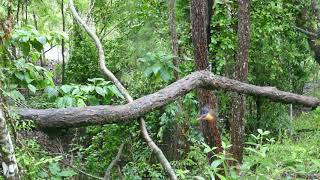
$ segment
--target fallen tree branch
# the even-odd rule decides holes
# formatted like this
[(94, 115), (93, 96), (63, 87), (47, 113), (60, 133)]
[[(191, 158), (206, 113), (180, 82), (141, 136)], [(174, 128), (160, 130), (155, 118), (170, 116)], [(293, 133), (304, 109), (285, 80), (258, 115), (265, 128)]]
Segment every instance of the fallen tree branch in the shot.
[(218, 89), (236, 92), (243, 94), (266, 97), (272, 100), (291, 104), (299, 104), (310, 107), (316, 107), (320, 105), (320, 100), (317, 98), (300, 95), (288, 92), (280, 91), (273, 87), (262, 87), (248, 84), (238, 81), (219, 76), (214, 75), (207, 71), (197, 71), (155, 93), (137, 99), (130, 103), (123, 105), (109, 106), (111, 105), (101, 106), (78, 107), (59, 109), (47, 109), (43, 110), (33, 109), (19, 109), (18, 112), (23, 119), (30, 119), (35, 121), (39, 126), (44, 128), (65, 127), (76, 127), (100, 124), (125, 123), (140, 117), (149, 112), (166, 105), (189, 92), (190, 91), (197, 88)]
[[(73, 1), (74, 0), (69, 0), (71, 10), (74, 18), (75, 18), (79, 25), (81, 25), (93, 40), (95, 43), (96, 47), (98, 50), (99, 62), (100, 68), (103, 73), (107, 78), (111, 79), (116, 86), (126, 99), (129, 103), (133, 102), (133, 99), (121, 83), (107, 67), (106, 68), (105, 61), (105, 57), (103, 47), (98, 37), (97, 36), (86, 24), (79, 16), (74, 6)], [(139, 122), (142, 135), (148, 144), (150, 148), (156, 155), (161, 164), (172, 180), (176, 180), (177, 178), (174, 171), (169, 162), (164, 155), (160, 148), (154, 143), (152, 139), (149, 135), (146, 127), (144, 119), (140, 116)]]

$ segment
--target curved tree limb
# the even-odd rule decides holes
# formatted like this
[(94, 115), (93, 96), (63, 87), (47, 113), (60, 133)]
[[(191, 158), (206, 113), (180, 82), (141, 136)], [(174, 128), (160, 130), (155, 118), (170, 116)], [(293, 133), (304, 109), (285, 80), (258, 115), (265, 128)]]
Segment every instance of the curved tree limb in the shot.
[(96, 34), (92, 31), (80, 17), (77, 12), (74, 6), (73, 0), (70, 0), (69, 2), (71, 11), (72, 11), (73, 16), (79, 24), (79, 25), (83, 27), (88, 34), (93, 40), (98, 50), (99, 61), (99, 65), (101, 70), (105, 76), (105, 77), (109, 79), (116, 85), (119, 90), (128, 101), (132, 101), (133, 100), (132, 98), (127, 91), (120, 82), (114, 75), (106, 66), (105, 61), (105, 57), (103, 48), (101, 43), (99, 39)]
[(19, 109), (18, 112), (23, 119), (30, 119), (35, 121), (39, 126), (44, 128), (65, 127), (75, 127), (99, 124), (118, 123), (124, 123), (134, 119), (140, 117), (149, 112), (166, 105), (184, 95), (190, 91), (200, 87), (213, 90), (214, 89), (218, 89), (236, 92), (243, 94), (266, 97), (274, 101), (282, 102), (291, 104), (299, 104), (310, 107), (316, 107), (320, 105), (320, 100), (317, 98), (305, 96), (279, 90), (274, 87), (263, 87), (252, 85), (224, 77), (214, 75), (207, 71), (197, 71), (152, 94), (141, 97), (128, 104), (111, 106), (110, 105), (102, 106), (79, 107), (59, 109), (47, 109), (43, 110), (33, 109)]
[(123, 148), (125, 143), (122, 143), (119, 148), (118, 152), (114, 160), (112, 160), (112, 161), (109, 165), (106, 171), (103, 179), (106, 180), (110, 180), (111, 178), (110, 176), (112, 168), (117, 164), (120, 159), (121, 153), (122, 155)]
[[(127, 91), (120, 82), (108, 68), (106, 67), (105, 62), (105, 57), (103, 48), (101, 43), (98, 37), (97, 36), (86, 24), (79, 16), (74, 6), (73, 1), (74, 0), (69, 0), (71, 10), (74, 17), (77, 21), (85, 30), (94, 41), (98, 50), (100, 68), (105, 76), (113, 81), (113, 82), (129, 103), (133, 102), (133, 99)], [(173, 169), (161, 150), (153, 141), (149, 135), (146, 127), (144, 119), (140, 117), (139, 121), (141, 132), (143, 137), (146, 141), (151, 149), (156, 155), (163, 167), (170, 177), (170, 179), (176, 180), (177, 178)]]

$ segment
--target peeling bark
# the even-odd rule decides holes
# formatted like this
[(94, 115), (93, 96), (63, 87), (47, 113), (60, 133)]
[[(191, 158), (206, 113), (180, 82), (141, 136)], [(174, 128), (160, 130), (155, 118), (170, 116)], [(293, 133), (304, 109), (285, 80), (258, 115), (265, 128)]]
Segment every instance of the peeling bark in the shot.
[[(9, 133), (7, 128), (5, 116), (1, 106), (0, 104), (0, 133), (1, 131), (0, 138), (0, 160), (2, 163), (3, 172), (3, 176), (7, 179), (19, 179), (18, 176), (18, 167), (14, 153), (14, 147)], [(0, 102), (1, 104), (1, 99)]]

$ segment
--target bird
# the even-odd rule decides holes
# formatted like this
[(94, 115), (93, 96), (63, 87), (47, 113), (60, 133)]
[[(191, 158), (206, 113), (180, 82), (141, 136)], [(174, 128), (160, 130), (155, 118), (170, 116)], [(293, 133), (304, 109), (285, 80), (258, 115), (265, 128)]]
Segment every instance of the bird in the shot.
[(201, 108), (201, 114), (199, 118), (198, 119), (198, 120), (213, 121), (217, 121), (218, 117), (216, 113), (213, 110), (206, 107), (202, 107), (204, 108)]

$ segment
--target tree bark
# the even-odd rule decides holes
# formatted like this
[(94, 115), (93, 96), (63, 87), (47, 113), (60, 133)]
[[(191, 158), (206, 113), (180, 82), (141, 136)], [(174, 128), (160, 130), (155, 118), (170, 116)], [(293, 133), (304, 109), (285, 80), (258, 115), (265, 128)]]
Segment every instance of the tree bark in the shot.
[[(313, 27), (311, 26), (313, 25), (307, 25), (307, 22), (311, 20), (309, 19), (315, 19), (318, 23), (319, 25), (320, 21), (320, 10), (319, 5), (317, 0), (312, 0), (311, 3), (311, 7), (312, 13), (311, 13), (313, 17), (308, 17), (308, 15), (309, 7), (304, 7), (300, 12), (297, 19), (297, 23), (296, 21), (298, 27), (296, 27), (297, 30), (303, 33), (307, 36), (308, 43), (310, 48), (314, 53), (314, 57), (317, 63), (320, 64), (320, 45), (318, 44), (317, 43), (317, 39), (319, 39), (319, 34), (316, 32), (320, 30), (318, 30)], [(316, 27), (319, 28), (319, 27), (320, 26)]]
[(2, 164), (3, 172), (3, 176), (7, 179), (19, 179), (18, 174), (18, 167), (15, 156), (14, 152), (14, 148), (7, 126), (4, 111), (3, 112), (2, 106), (3, 100), (2, 102), (2, 97), (0, 96), (0, 144), (0, 160)]
[(121, 123), (125, 123), (130, 121), (156, 109), (164, 106), (174, 101), (192, 90), (197, 88), (218, 89), (236, 92), (244, 94), (266, 97), (274, 101), (276, 101), (291, 104), (299, 104), (310, 107), (316, 107), (320, 105), (320, 101), (318, 98), (305, 96), (278, 90), (274, 87), (261, 87), (214, 75), (207, 71), (197, 71), (176, 82), (153, 94), (148, 95), (135, 100), (132, 102), (125, 105), (105, 106), (98, 106), (80, 107), (57, 109), (47, 109), (43, 110), (31, 109), (18, 109), (18, 113), (22, 119), (27, 119), (34, 120), (41, 128), (46, 128), (76, 127), (102, 124)]
[[(209, 23), (210, 22), (209, 17), (209, 9), (208, 4), (208, 0), (191, 0), (191, 13), (192, 35), (192, 40), (194, 48), (194, 57), (196, 65), (196, 70), (209, 70), (208, 51), (208, 36), (208, 32), (210, 32)], [(215, 152), (217, 153), (221, 152), (221, 139), (219, 131), (217, 127), (217, 121), (201, 121), (201, 127), (204, 138), (206, 143), (211, 147), (218, 147)], [(204, 89), (198, 89), (197, 92), (200, 109), (204, 107), (207, 107), (215, 111), (217, 110), (217, 105), (216, 98), (212, 92)], [(213, 154), (209, 152), (208, 157), (211, 161)]]
[[(178, 67), (179, 63), (178, 46), (178, 38), (176, 28), (175, 11), (174, 13), (175, 0), (170, 0), (169, 3), (169, 18), (170, 28), (171, 36), (172, 46), (173, 58), (173, 62), (174, 66)], [(177, 80), (179, 79), (179, 75), (177, 70), (173, 69), (174, 73), (175, 80)]]
[[(249, 13), (249, 6), (250, 0), (238, 0), (239, 7), (238, 14), (238, 48), (236, 58), (235, 72), (234, 79), (241, 81), (246, 81), (247, 76), (248, 72), (249, 46), (250, 42), (249, 44), (250, 39), (249, 34), (250, 27), (249, 18), (250, 14)], [(245, 96), (242, 94), (233, 93), (232, 102), (231, 116), (230, 120), (231, 130), (231, 145), (232, 143), (231, 152), (234, 159), (238, 161), (238, 163), (242, 163), (243, 155), (243, 143), (245, 131), (244, 123), (245, 107)]]

